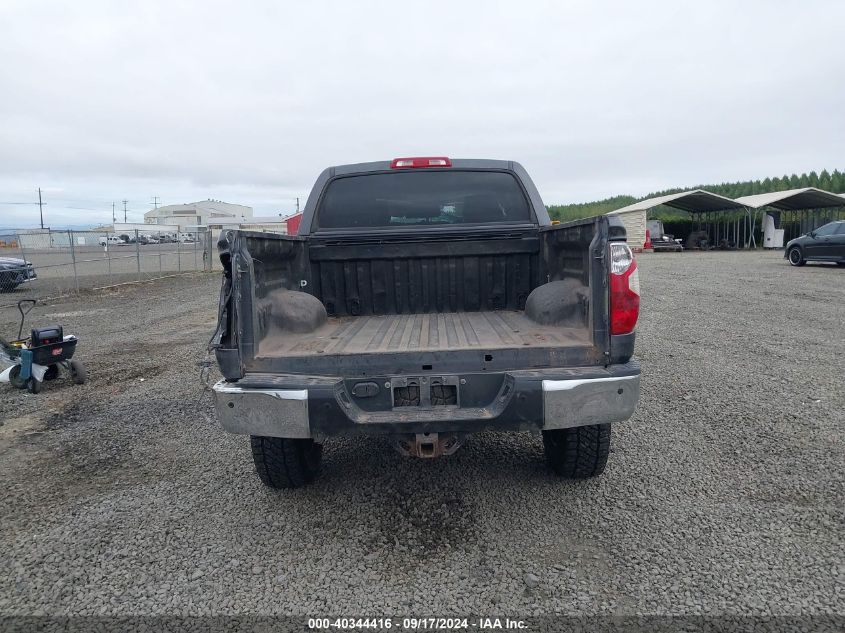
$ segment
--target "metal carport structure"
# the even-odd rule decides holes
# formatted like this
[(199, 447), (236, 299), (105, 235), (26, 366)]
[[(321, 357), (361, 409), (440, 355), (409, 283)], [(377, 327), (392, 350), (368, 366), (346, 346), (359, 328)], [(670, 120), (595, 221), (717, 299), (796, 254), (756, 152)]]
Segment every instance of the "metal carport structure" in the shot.
[(776, 224), (785, 229), (784, 241), (788, 240), (810, 231), (832, 220), (845, 218), (845, 200), (842, 195), (812, 187), (802, 188), (744, 196), (736, 199), (736, 202), (745, 205), (756, 216), (757, 212), (767, 207), (776, 210), (772, 215), (777, 215)]
[(717, 245), (723, 240), (733, 239), (735, 245), (743, 244), (747, 247), (757, 244), (754, 238), (754, 218), (746, 206), (733, 199), (700, 189), (646, 199), (607, 213), (621, 216), (624, 223), (626, 217), (642, 217), (644, 221), (648, 210), (663, 205), (693, 214), (698, 222), (698, 231), (706, 231), (709, 243)]

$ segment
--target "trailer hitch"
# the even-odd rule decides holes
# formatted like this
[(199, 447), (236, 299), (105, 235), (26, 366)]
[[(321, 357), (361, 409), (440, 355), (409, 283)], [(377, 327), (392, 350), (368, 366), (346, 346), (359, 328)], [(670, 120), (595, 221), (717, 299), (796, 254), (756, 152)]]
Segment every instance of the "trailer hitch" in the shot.
[(404, 456), (417, 457), (427, 459), (454, 454), (464, 442), (465, 437), (455, 433), (419, 433), (399, 436), (394, 439), (394, 448)]

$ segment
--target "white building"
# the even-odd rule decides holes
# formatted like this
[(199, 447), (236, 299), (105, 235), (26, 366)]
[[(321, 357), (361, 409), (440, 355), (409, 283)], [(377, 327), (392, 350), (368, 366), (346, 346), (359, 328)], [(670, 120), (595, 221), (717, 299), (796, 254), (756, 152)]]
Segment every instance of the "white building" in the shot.
[(159, 223), (152, 226), (148, 223), (116, 223), (109, 228), (109, 231), (119, 235), (124, 234), (133, 235), (136, 230), (143, 234), (164, 234), (175, 235), (181, 228), (176, 224), (169, 224)]
[(155, 224), (178, 225), (181, 232), (185, 231), (187, 227), (207, 226), (216, 223), (248, 223), (253, 216), (253, 209), (247, 206), (228, 203), (210, 199), (203, 201), (191, 203), (162, 206), (144, 213), (144, 224)]
[(645, 246), (645, 240), (647, 224), (647, 210), (643, 208), (633, 208), (631, 209), (623, 209), (610, 212), (607, 215), (617, 215), (625, 226), (627, 237), (627, 242), (634, 252), (638, 252)]

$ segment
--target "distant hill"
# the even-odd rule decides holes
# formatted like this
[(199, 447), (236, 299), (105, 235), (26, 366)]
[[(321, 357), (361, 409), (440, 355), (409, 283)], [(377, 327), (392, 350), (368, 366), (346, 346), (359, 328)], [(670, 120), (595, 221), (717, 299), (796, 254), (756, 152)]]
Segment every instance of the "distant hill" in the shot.
[[(731, 198), (737, 198), (743, 196), (806, 187), (815, 187), (836, 193), (845, 193), (845, 174), (837, 170), (830, 172), (824, 170), (819, 173), (814, 171), (804, 174), (770, 178), (759, 180), (716, 184), (698, 185), (690, 187), (669, 189), (652, 193), (640, 198), (627, 195), (621, 195), (593, 202), (549, 206), (549, 212), (552, 219), (567, 221), (603, 214), (644, 199), (696, 189), (703, 189)], [(684, 212), (663, 207), (650, 211), (649, 217), (665, 220), (671, 220), (687, 217)]]
[[(87, 224), (66, 224), (47, 227), (43, 230), (64, 231), (68, 230), (81, 231), (92, 230), (96, 229), (99, 225)], [(12, 236), (19, 232), (30, 231), (36, 231), (41, 230), (36, 224), (35, 226), (7, 227), (0, 228), (0, 237), (7, 236)]]

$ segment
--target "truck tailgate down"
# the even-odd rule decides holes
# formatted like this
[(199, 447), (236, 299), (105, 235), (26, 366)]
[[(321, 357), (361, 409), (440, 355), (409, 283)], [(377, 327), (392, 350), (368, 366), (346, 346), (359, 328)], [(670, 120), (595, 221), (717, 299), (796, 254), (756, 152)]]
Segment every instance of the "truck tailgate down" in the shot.
[(469, 434), (484, 431), (542, 431), (545, 455), (555, 473), (576, 479), (600, 475), (610, 453), (610, 425), (631, 418), (639, 398), (640, 368), (633, 355), (639, 304), (639, 276), (621, 219), (612, 215), (553, 224), (535, 186), (519, 163), (500, 161), (418, 157), (328, 168), (319, 177), (306, 204), (297, 236), (238, 230), (223, 230), (218, 241), (223, 273), (217, 329), (211, 340), (223, 377), (213, 388), (218, 417), (227, 431), (248, 435), (257, 473), (264, 484), (276, 488), (299, 487), (318, 475), (323, 443), (334, 435), (387, 435), (401, 455), (431, 458), (454, 453)]

